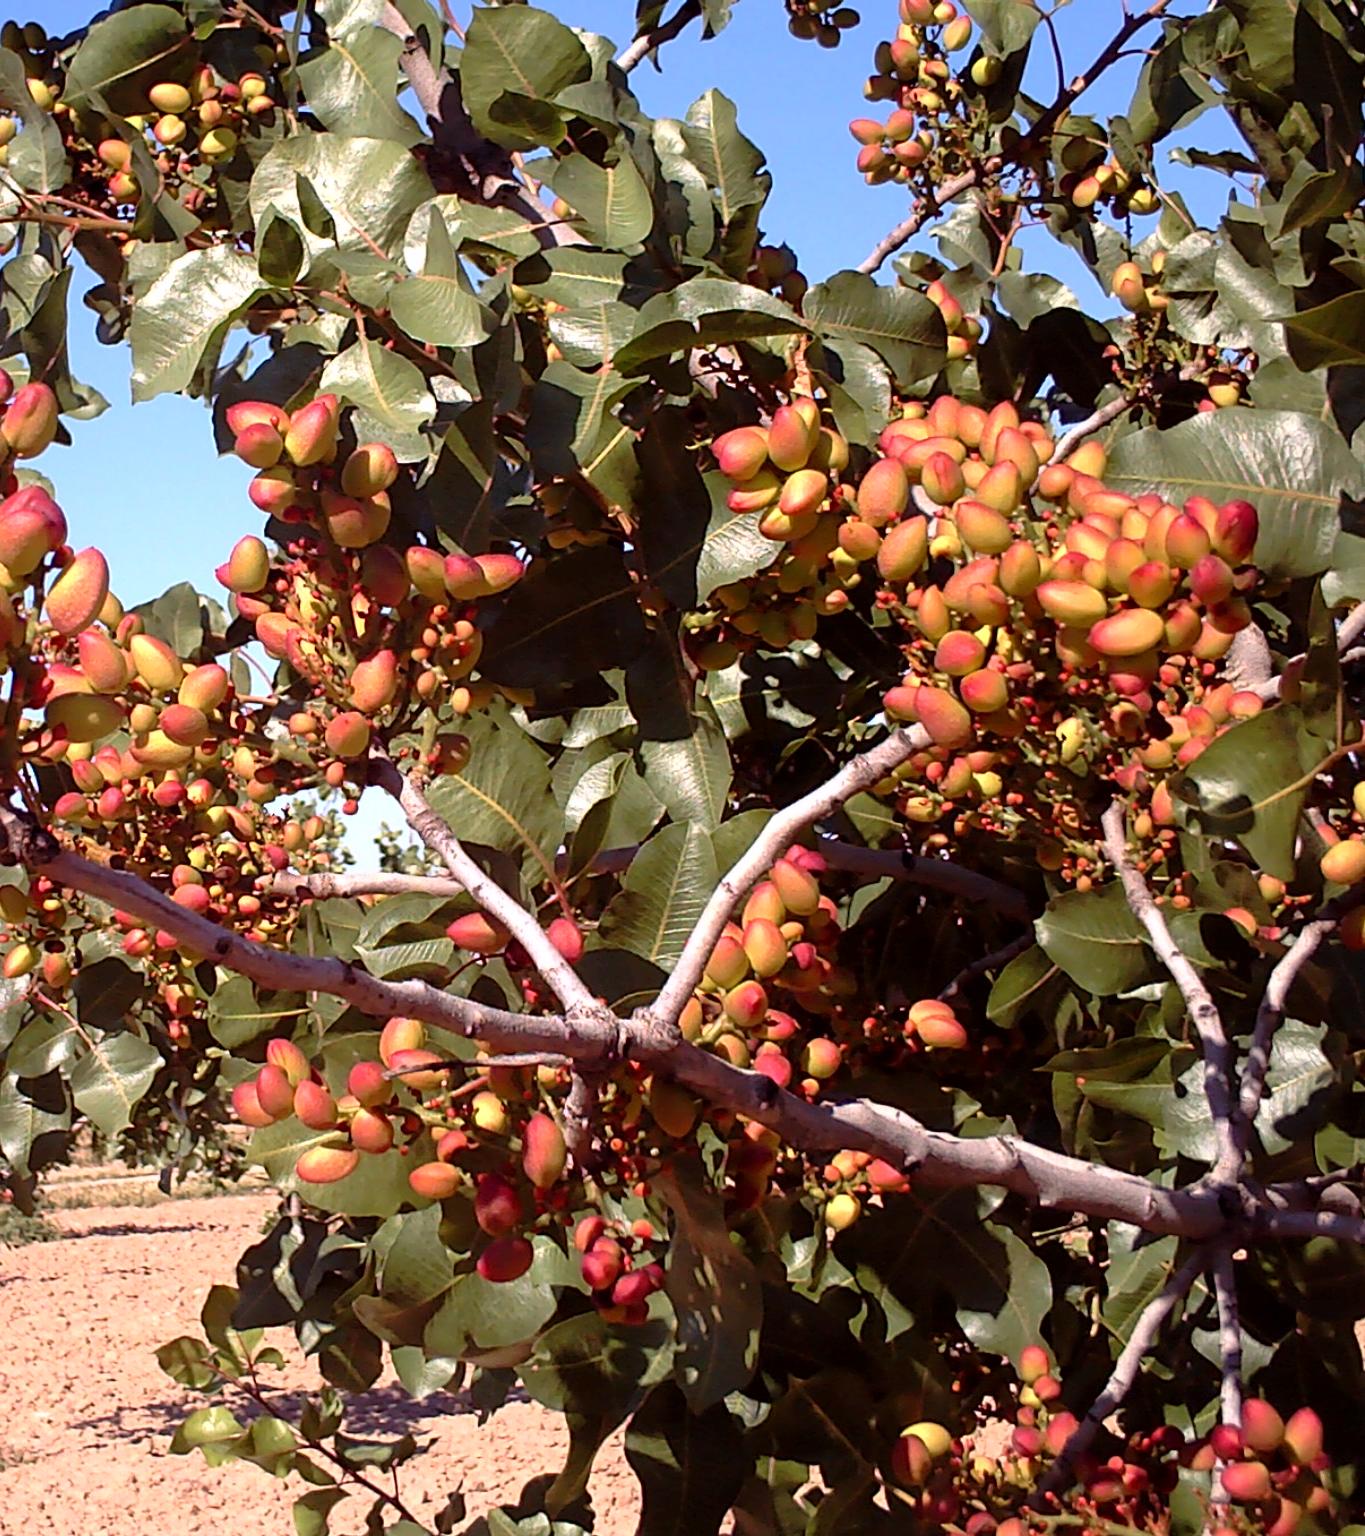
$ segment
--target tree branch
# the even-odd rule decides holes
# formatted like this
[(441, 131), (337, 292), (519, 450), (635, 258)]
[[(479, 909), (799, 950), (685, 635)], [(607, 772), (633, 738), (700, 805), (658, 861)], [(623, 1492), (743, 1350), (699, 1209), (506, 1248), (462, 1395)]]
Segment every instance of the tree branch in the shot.
[(1162, 1291), (1142, 1312), (1116, 1362), (1108, 1381), (1068, 1440), (1040, 1485), (1035, 1499), (1038, 1507), (1043, 1507), (1047, 1495), (1058, 1493), (1069, 1485), (1075, 1462), (1086, 1453), (1106, 1420), (1120, 1407), (1135, 1383), (1141, 1362), (1154, 1346), (1162, 1328), (1184, 1298), (1206, 1261), (1205, 1252), (1201, 1249), (1190, 1256), (1180, 1268), (1172, 1273)]
[(1123, 803), (1116, 800), (1102, 818), (1105, 852), (1120, 876), (1130, 909), (1146, 931), (1153, 948), (1182, 994), (1193, 1026), (1200, 1039), (1204, 1061), (1204, 1086), (1213, 1120), (1218, 1151), (1213, 1176), (1219, 1182), (1236, 1181), (1241, 1163), (1233, 1135), (1233, 1057), (1219, 1011), (1193, 964), (1179, 948), (1144, 879), (1128, 857)]
[(454, 878), (486, 914), (498, 921), (521, 945), (552, 991), (570, 1014), (581, 1011), (591, 1014), (602, 1013), (602, 1007), (532, 915), (477, 865), (450, 828), (429, 803), (414, 774), (402, 774), (388, 756), (375, 752), (371, 757), (371, 780), (394, 797), (423, 843), (441, 858)]
[(1222, 1423), (1240, 1428), (1242, 1413), (1242, 1344), (1238, 1295), (1231, 1246), (1224, 1242), (1217, 1247), (1211, 1266), (1218, 1311), (1222, 1379), (1220, 1397)]
[(1146, 24), (1159, 18), (1169, 7), (1171, 0), (1156, 0), (1146, 11), (1126, 16), (1118, 31), (1085, 72), (1076, 75), (1006, 156), (996, 156), (984, 162), (979, 170), (975, 168), (939, 185), (931, 198), (923, 201), (912, 214), (877, 244), (856, 270), (867, 274), (874, 274), (887, 258), (906, 244), (928, 220), (964, 191), (977, 184), (981, 174), (992, 175), (1009, 165), (1024, 163), (1083, 92), (1116, 62), (1129, 39)]
[(932, 743), (922, 726), (896, 729), (886, 741), (852, 759), (825, 784), (775, 814), (747, 850), (721, 880), (696, 923), (675, 968), (649, 1012), (656, 1019), (673, 1026), (703, 974), (707, 962), (736, 905), (801, 832), (863, 790), (872, 787), (903, 762)]
[(1029, 918), (1029, 905), (1022, 892), (998, 880), (938, 857), (918, 855), (909, 850), (886, 850), (865, 848), (836, 839), (822, 837), (814, 845), (831, 870), (863, 876), (871, 879), (890, 878), (903, 880), (991, 906), (1005, 915), (1022, 920)]
[(341, 959), (284, 953), (226, 930), (155, 891), (141, 879), (61, 849), (52, 838), (22, 822), (18, 812), (2, 809), (0, 823), (9, 836), (11, 854), (56, 884), (97, 898), (175, 936), (187, 948), (272, 990), (334, 994), (372, 1017), (409, 1016), (479, 1041), (492, 1053), (567, 1061), (580, 1072), (608, 1069), (625, 1057), (674, 1079), (716, 1106), (731, 1108), (778, 1131), (791, 1146), (811, 1151), (864, 1150), (885, 1158), (929, 1187), (999, 1186), (1041, 1206), (1203, 1242), (1235, 1230), (1281, 1240), (1324, 1234), (1365, 1245), (1365, 1219), (1334, 1210), (1274, 1209), (1266, 1196), (1250, 1212), (1228, 1212), (1220, 1191), (1205, 1184), (1167, 1190), (1139, 1176), (1083, 1161), (1012, 1136), (964, 1137), (933, 1131), (893, 1106), (861, 1100), (808, 1102), (781, 1089), (760, 1073), (744, 1070), (677, 1038), (676, 1030), (645, 1009), (626, 1021), (598, 1012), (540, 1016), (513, 1014), (446, 993), (424, 981), (384, 981)]
[(671, 18), (637, 37), (616, 58), (616, 64), (627, 73), (633, 70), (644, 58), (653, 53), (663, 44), (676, 38), (692, 20), (699, 18), (702, 14), (701, 0), (684, 0)]
[(513, 211), (532, 225), (543, 247), (582, 243), (582, 237), (564, 222), (552, 220), (547, 211), (517, 178), (509, 152), (487, 140), (476, 130), (467, 111), (458, 86), (447, 70), (435, 68), (421, 41), (392, 0), (386, 0), (377, 23), (402, 42), (401, 67), (431, 127), (433, 143), (453, 158), (465, 183), (464, 193), (473, 201)]
[(1285, 1014), (1289, 995), (1297, 978), (1347, 912), (1365, 900), (1365, 891), (1350, 893), (1325, 904), (1292, 942), (1271, 972), (1257, 1012), (1252, 1042), (1242, 1068), (1234, 1130), (1234, 1144), (1239, 1158), (1238, 1172), (1248, 1151), (1255, 1120), (1263, 1093), (1275, 1033)]
[(479, 1039), (497, 1050), (601, 1056), (601, 1035), (571, 1036), (562, 1020), (512, 1013), (450, 994), (422, 981), (387, 981), (371, 976), (361, 965), (330, 957), (311, 957), (278, 950), (230, 931), (162, 895), (137, 876), (108, 868), (69, 851), (54, 851), (35, 860), (30, 867), (62, 886), (101, 899), (148, 925), (171, 933), (187, 948), (263, 986), (285, 992), (316, 992), (339, 996), (367, 1015), (380, 1018), (409, 1015), (467, 1038)]

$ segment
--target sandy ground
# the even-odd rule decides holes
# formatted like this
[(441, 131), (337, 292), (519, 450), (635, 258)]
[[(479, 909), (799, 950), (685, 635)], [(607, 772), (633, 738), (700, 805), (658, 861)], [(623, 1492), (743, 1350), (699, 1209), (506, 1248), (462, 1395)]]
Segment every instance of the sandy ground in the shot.
[[(209, 1285), (231, 1281), (233, 1260), (260, 1231), (271, 1201), (254, 1197), (178, 1200), (149, 1208), (95, 1208), (58, 1213), (67, 1240), (0, 1251), (0, 1532), (7, 1536), (219, 1536), (291, 1536), (290, 1503), (303, 1488), (297, 1479), (278, 1481), (247, 1463), (208, 1469), (197, 1452), (187, 1458), (167, 1455), (170, 1436), (187, 1409), (206, 1401), (177, 1387), (155, 1364), (154, 1347), (182, 1333), (199, 1333), (198, 1314)], [(430, 1524), (451, 1490), (462, 1486), (471, 1516), (516, 1499), (525, 1480), (559, 1466), (566, 1440), (559, 1421), (531, 1403), (511, 1403), (481, 1428), (459, 1399), (442, 1393), (416, 1403), (392, 1380), (384, 1380), (354, 1416), (355, 1432), (379, 1437), (410, 1432), (433, 1446), (401, 1472), (403, 1497), (416, 1517)], [(600, 1455), (591, 1489), (601, 1536), (629, 1536), (636, 1526), (636, 1483), (615, 1440)], [(278, 1379), (290, 1391), (318, 1387), (319, 1378), (282, 1331), (275, 1339), (292, 1361)], [(331, 1524), (336, 1536), (357, 1536), (370, 1500), (355, 1498), (338, 1507)]]

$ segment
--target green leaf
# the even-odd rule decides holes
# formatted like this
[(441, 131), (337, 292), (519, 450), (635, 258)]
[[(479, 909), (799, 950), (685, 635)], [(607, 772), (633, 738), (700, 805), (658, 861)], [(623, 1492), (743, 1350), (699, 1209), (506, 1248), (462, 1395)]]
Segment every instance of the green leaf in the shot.
[(535, 880), (554, 879), (554, 857), (563, 833), (563, 819), (552, 793), (547, 758), (531, 739), (510, 723), (497, 724), (491, 716), (472, 718), (465, 729), (472, 742), (471, 760), (460, 774), (438, 776), (428, 787), (428, 797), (435, 810), (467, 841), (514, 855)]
[(674, 821), (692, 821), (708, 832), (720, 824), (727, 806), (732, 777), (732, 765), (726, 737), (715, 709), (709, 699), (697, 700), (687, 733), (642, 741), (639, 749), (646, 784), (662, 801)]
[(946, 359), (946, 330), (939, 309), (921, 294), (905, 289), (880, 286), (868, 275), (845, 270), (809, 290), (803, 302), (803, 315), (819, 335), (852, 340), (869, 346), (883, 357), (902, 388), (938, 374)]
[[(293, 222), (304, 237), (311, 262), (336, 250), (373, 256), (374, 247), (391, 254), (401, 250), (406, 229), (416, 208), (434, 196), (434, 187), (410, 151), (392, 140), (302, 132), (275, 143), (256, 167), (249, 189), (251, 220), (260, 228), (271, 207)], [(329, 220), (335, 233), (325, 231)]]
[(595, 1455), (610, 1434), (641, 1403), (649, 1389), (667, 1376), (673, 1356), (667, 1326), (657, 1315), (638, 1327), (611, 1327), (595, 1311), (562, 1322), (541, 1335), (529, 1360), (521, 1368), (522, 1382), (532, 1397), (565, 1415), (571, 1440), (564, 1467), (544, 1495), (545, 1508), (554, 1515), (578, 1502), (585, 1493)]
[[(625, 249), (643, 243), (653, 227), (654, 209), (649, 190), (633, 160), (626, 154), (611, 165), (601, 166), (584, 154), (576, 152), (556, 161), (539, 159), (528, 168), (551, 187), (574, 211), (575, 216), (596, 243), (608, 248)], [(512, 7), (501, 13), (511, 15), (524, 8)]]
[(702, 827), (690, 823), (666, 827), (645, 842), (632, 861), (619, 892), (612, 900), (602, 918), (601, 933), (614, 947), (627, 950), (665, 968), (676, 962), (695, 923), (716, 886), (719, 874), (710, 838)]
[(1200, 414), (1171, 429), (1148, 428), (1120, 439), (1112, 450), (1105, 474), (1106, 483), (1133, 496), (1153, 491), (1178, 504), (1194, 494), (1217, 500), (1246, 499), (1258, 508), (1261, 532), (1253, 555), (1258, 566), (1273, 580), (1318, 574), (1329, 565), (1338, 527), (1341, 496), (1360, 493), (1362, 471), (1336, 429), (1317, 419), (1294, 412), (1231, 408)]
[(62, 91), (63, 100), (74, 109), (106, 109), (117, 116), (147, 112), (147, 89), (160, 80), (186, 81), (196, 61), (196, 49), (182, 13), (168, 5), (144, 4), (130, 7), (91, 26), (72, 57)]
[(160, 1053), (146, 1041), (130, 1032), (91, 1039), (88, 1052), (77, 1062), (70, 1075), (73, 1098), (77, 1108), (107, 1137), (115, 1135), (130, 1123), (137, 1104), (149, 1089), (162, 1063)]
[(7, 49), (0, 49), (0, 108), (19, 116), (21, 132), (9, 145), (5, 171), (19, 186), (29, 191), (44, 192), (57, 191), (70, 180), (70, 170), (58, 124), (51, 114), (38, 107), (28, 89), (22, 64), (17, 54)]
[(911, 1320), (940, 1297), (950, 1301), (967, 1336), (977, 1348), (1016, 1359), (1026, 1345), (1036, 1340), (1053, 1298), (1047, 1265), (1008, 1227), (985, 1219), (998, 1203), (998, 1194), (961, 1190), (927, 1192), (894, 1197), (881, 1212), (871, 1212), (836, 1238), (834, 1253), (856, 1276), (862, 1289), (879, 1301), (889, 1320), (889, 1337), (905, 1330)]
[(1027, 47), (1042, 18), (1034, 5), (1016, 0), (963, 0), (963, 8), (981, 30), (987, 49), (992, 55), (1006, 57)]
[(577, 1269), (551, 1239), (541, 1234), (532, 1239), (536, 1254), (528, 1271), (513, 1282), (493, 1283), (476, 1273), (461, 1275), (450, 1284), (439, 1309), (427, 1327), (422, 1342), (427, 1354), (455, 1358), (471, 1350), (495, 1350), (522, 1343), (532, 1338), (554, 1315), (558, 1305), (557, 1287), (576, 1277)]
[(343, 1489), (332, 1487), (312, 1489), (295, 1500), (291, 1512), (296, 1536), (327, 1536), (331, 1511), (348, 1497)]
[(465, 46), (460, 58), (460, 92), (478, 133), (510, 149), (525, 150), (553, 140), (522, 136), (507, 124), (512, 113), (506, 110), (501, 116), (493, 110), (502, 99), (505, 110), (515, 106), (517, 97), (532, 102), (548, 102), (570, 85), (590, 78), (592, 61), (578, 37), (552, 14), (534, 7), (520, 5), (477, 10), (468, 28)]
[(41, 1078), (24, 1081), (22, 1089), (18, 1080), (10, 1074), (0, 1078), (0, 1152), (22, 1178), (39, 1171), (54, 1159), (41, 1144), (50, 1137), (56, 1151), (64, 1151), (71, 1120), (64, 1087), (58, 1074), (52, 1073)]
[(164, 393), (186, 391), (204, 364), (212, 364), (228, 325), (263, 289), (254, 258), (225, 245), (187, 252), (175, 260), (153, 283), (134, 308), (130, 332), (132, 352), (132, 397), (137, 403)]
[(322, 51), (300, 60), (296, 70), (309, 107), (328, 130), (377, 139), (386, 139), (408, 147), (423, 141), (426, 136), (413, 118), (398, 105), (397, 96), (402, 41), (386, 29), (365, 22), (331, 33)]
[(771, 190), (772, 178), (762, 169), (766, 159), (761, 151), (738, 130), (735, 104), (717, 89), (708, 90), (688, 108), (682, 132), (689, 156), (715, 194), (722, 225), (728, 226), (742, 209), (762, 206)]
[(1311, 1026), (1289, 1018), (1275, 1032), (1266, 1079), (1267, 1091), (1256, 1116), (1255, 1128), (1265, 1152), (1277, 1157), (1302, 1144), (1322, 1123), (1326, 1105), (1339, 1086), (1339, 1073), (1322, 1048), (1327, 1026)]
[(1280, 704), (1234, 726), (1217, 738), (1170, 784), (1173, 801), (1184, 823), (1209, 837), (1236, 838), (1263, 871), (1283, 880), (1293, 880), (1295, 868), (1294, 846), (1300, 813), (1313, 779), (1336, 745), (1314, 732), (1300, 707)]
[(1041, 946), (1034, 946), (1008, 963), (995, 980), (987, 1001), (986, 1012), (993, 1023), (1008, 1030), (1034, 1010), (1045, 1016), (1046, 1001), (1055, 991), (1062, 970)]
[[(430, 1159), (430, 1142), (424, 1155), (422, 1145), (414, 1146), (406, 1157), (396, 1148), (382, 1154), (363, 1154), (354, 1172), (334, 1183), (306, 1185), (307, 1204), (323, 1211), (344, 1212), (349, 1216), (387, 1218), (414, 1200), (406, 1175), (415, 1163)], [(248, 1161), (265, 1167), (273, 1182), (284, 1190), (298, 1187), (293, 1170), (301, 1153), (317, 1145), (336, 1142), (335, 1132), (309, 1130), (292, 1117), (254, 1132), (248, 1148)]]
[(1282, 319), (1289, 351), (1300, 370), (1311, 371), (1328, 366), (1365, 364), (1365, 290), (1358, 289)]
[(679, 1162), (661, 1172), (654, 1182), (673, 1212), (675, 1223), (668, 1259), (666, 1287), (677, 1317), (677, 1351), (674, 1364), (675, 1376), (690, 1409), (700, 1414), (748, 1384), (756, 1367), (763, 1314), (761, 1285), (753, 1264), (731, 1241), (720, 1196), (706, 1181), (697, 1162)]
[(655, 1388), (631, 1420), (625, 1439), (625, 1456), (640, 1482), (643, 1506), (636, 1536), (708, 1536), (718, 1530), (725, 1515), (739, 1493), (746, 1469), (735, 1448), (743, 1425), (719, 1402), (702, 1413), (693, 1412), (680, 1390), (669, 1381)]
[(409, 335), (422, 342), (459, 349), (474, 347), (496, 328), (495, 320), (479, 301), (461, 267), (444, 220), (435, 214), (429, 218), (423, 272), (396, 282), (390, 294), (390, 308), (394, 321)]
[(651, 361), (700, 346), (711, 346), (763, 337), (805, 333), (809, 327), (784, 301), (747, 284), (711, 277), (698, 277), (651, 299), (640, 309), (633, 338), (617, 351), (614, 364), (622, 373), (639, 372)]
[(144, 978), (121, 958), (112, 956), (83, 967), (78, 973), (73, 986), (76, 1009), (82, 1024), (110, 1031), (122, 1025), (127, 1013), (143, 993)]
[(404, 434), (418, 431), (435, 417), (436, 404), (423, 373), (414, 363), (365, 337), (328, 362), (318, 384), (322, 392), (334, 392), (352, 404), (366, 411), (380, 423), (395, 432)]
[(1130, 990), (1155, 973), (1155, 963), (1146, 946), (1143, 931), (1129, 908), (1120, 882), (1113, 881), (1098, 890), (1065, 892), (1052, 900), (1036, 925), (1037, 941), (1046, 955), (1083, 989), (1097, 996), (1106, 997)]
[(534, 561), (521, 581), (514, 587), (488, 636), (480, 665), (481, 676), (519, 688), (573, 682), (608, 670), (644, 642), (644, 626), (634, 588), (616, 545), (604, 544)]

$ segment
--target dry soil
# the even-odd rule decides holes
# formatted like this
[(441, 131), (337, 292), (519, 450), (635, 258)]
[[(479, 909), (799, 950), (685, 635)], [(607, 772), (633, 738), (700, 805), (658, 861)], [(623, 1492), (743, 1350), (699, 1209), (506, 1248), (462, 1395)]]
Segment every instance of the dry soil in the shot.
[[(184, 1458), (167, 1454), (171, 1434), (189, 1406), (204, 1402), (164, 1377), (152, 1353), (161, 1342), (197, 1329), (198, 1314), (209, 1285), (231, 1281), (234, 1258), (259, 1234), (271, 1203), (266, 1197), (184, 1199), (146, 1208), (114, 1207), (64, 1211), (55, 1216), (64, 1240), (0, 1251), (0, 1531), (12, 1536), (292, 1536), (291, 1491), (302, 1491), (296, 1479), (279, 1482), (247, 1463), (209, 1469), (197, 1452)], [(532, 1403), (512, 1402), (481, 1427), (460, 1398), (441, 1393), (417, 1403), (387, 1377), (357, 1406), (355, 1432), (380, 1438), (410, 1432), (432, 1447), (402, 1471), (403, 1496), (417, 1517), (430, 1523), (452, 1489), (461, 1486), (472, 1516), (517, 1497), (526, 1479), (558, 1467), (566, 1440), (560, 1422)], [(615, 1440), (602, 1451), (591, 1487), (601, 1536), (629, 1536), (636, 1526), (636, 1485)], [(290, 1359), (278, 1381), (290, 1392), (317, 1388), (320, 1379), (284, 1332), (276, 1339)], [(332, 1527), (337, 1536), (357, 1536), (369, 1501), (356, 1498), (336, 1510)]]

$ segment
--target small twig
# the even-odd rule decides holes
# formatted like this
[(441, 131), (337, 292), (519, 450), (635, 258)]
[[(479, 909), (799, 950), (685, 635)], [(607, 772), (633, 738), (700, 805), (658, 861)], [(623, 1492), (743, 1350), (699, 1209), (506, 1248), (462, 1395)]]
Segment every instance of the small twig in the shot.
[(695, 924), (672, 973), (649, 1012), (655, 1020), (674, 1024), (704, 972), (704, 968), (736, 905), (799, 834), (857, 794), (881, 781), (897, 766), (932, 743), (928, 733), (920, 726), (894, 730), (888, 739), (852, 759), (825, 784), (773, 815), (751, 845), (723, 878)]
[(383, 1074), (386, 1080), (401, 1079), (419, 1071), (471, 1071), (483, 1073), (496, 1068), (514, 1069), (547, 1066), (558, 1068), (567, 1068), (573, 1065), (572, 1058), (551, 1053), (526, 1052), (520, 1053), (470, 1058), (445, 1058), (433, 1061), (424, 1060), (418, 1067), (387, 1068)]
[(1237, 1427), (1241, 1425), (1242, 1405), (1242, 1346), (1238, 1295), (1231, 1247), (1225, 1243), (1219, 1245), (1214, 1254), (1211, 1267), (1218, 1310), (1222, 1379), (1220, 1395), (1221, 1417), (1223, 1423)]
[(1242, 1164), (1233, 1135), (1233, 1057), (1219, 1011), (1193, 964), (1175, 942), (1164, 917), (1144, 879), (1128, 857), (1123, 803), (1116, 800), (1102, 818), (1105, 852), (1120, 876), (1130, 909), (1147, 933), (1152, 947), (1183, 996), (1191, 1022), (1200, 1039), (1204, 1061), (1204, 1084), (1218, 1148), (1213, 1175), (1214, 1182), (1235, 1182)]
[(618, 55), (615, 62), (624, 72), (629, 73), (646, 57), (652, 54), (663, 44), (676, 38), (692, 20), (699, 18), (702, 14), (701, 0), (685, 0), (671, 18), (637, 37)]
[(994, 156), (972, 169), (937, 186), (932, 196), (922, 201), (909, 217), (882, 239), (856, 269), (867, 274), (875, 273), (888, 257), (908, 243), (926, 222), (962, 193), (978, 183), (982, 176), (994, 175), (1008, 165), (1025, 163), (1080, 95), (1119, 59), (1129, 38), (1149, 22), (1158, 19), (1169, 7), (1171, 0), (1156, 0), (1147, 10), (1137, 15), (1127, 15), (1119, 30), (1086, 71), (1075, 76), (1012, 148), (1008, 157)]
[(1185, 1296), (1208, 1259), (1202, 1247), (1191, 1255), (1180, 1268), (1172, 1273), (1162, 1291), (1142, 1312), (1116, 1362), (1106, 1384), (1049, 1469), (1034, 1497), (1041, 1507), (1048, 1495), (1058, 1494), (1069, 1484), (1074, 1464), (1087, 1451), (1107, 1419), (1120, 1407), (1135, 1383), (1141, 1362), (1154, 1346), (1162, 1328)]
[(566, 1144), (574, 1167), (582, 1173), (591, 1173), (594, 1165), (594, 1126), (597, 1118), (599, 1093), (596, 1081), (585, 1073), (577, 1072), (572, 1077), (570, 1089), (562, 1110), (563, 1130)]
[(566, 1009), (596, 1015), (602, 1011), (599, 1003), (538, 923), (535, 917), (481, 869), (465, 849), (454, 832), (431, 806), (414, 774), (402, 774), (388, 756), (377, 751), (371, 755), (371, 779), (395, 798), (418, 837), (440, 858), (456, 881), (468, 892), (483, 911), (502, 925), (521, 945), (556, 997)]
[(967, 966), (938, 994), (939, 1000), (951, 1003), (971, 981), (1009, 962), (1032, 947), (1036, 941), (1034, 933), (1030, 931), (997, 950), (978, 959)]
[(1252, 1042), (1242, 1067), (1234, 1132), (1239, 1161), (1245, 1159), (1263, 1093), (1275, 1034), (1286, 1010), (1289, 995), (1298, 976), (1313, 958), (1325, 939), (1336, 930), (1345, 914), (1365, 900), (1365, 890), (1351, 892), (1324, 905), (1310, 922), (1296, 936), (1271, 972), (1257, 1011)]

